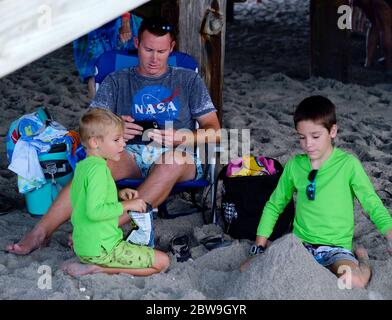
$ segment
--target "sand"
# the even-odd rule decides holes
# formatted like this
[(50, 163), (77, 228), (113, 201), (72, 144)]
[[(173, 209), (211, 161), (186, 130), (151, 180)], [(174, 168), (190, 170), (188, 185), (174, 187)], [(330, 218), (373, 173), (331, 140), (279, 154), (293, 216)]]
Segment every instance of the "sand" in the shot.
[[(308, 78), (309, 55), (308, 0), (265, 0), (260, 4), (250, 0), (235, 5), (235, 21), (227, 26), (223, 126), (229, 128), (251, 128), (251, 152), (277, 158), (283, 164), (292, 154), (300, 152), (292, 123), (292, 116), (295, 106), (305, 97), (312, 94), (321, 94), (330, 98), (337, 106), (339, 130), (336, 145), (355, 154), (361, 160), (385, 206), (391, 211), (392, 155), (392, 83), (388, 82), (380, 67), (365, 71), (361, 65), (364, 59), (364, 37), (360, 35), (353, 36), (353, 63), (351, 71), (352, 84), (344, 84), (330, 79)], [(223, 232), (218, 226), (204, 225), (200, 212), (173, 219), (156, 219), (154, 223), (158, 248), (167, 251), (171, 237), (179, 232), (191, 236), (192, 260), (179, 264), (173, 258), (168, 272), (147, 278), (138, 278), (125, 275), (107, 275), (101, 274), (73, 277), (63, 274), (59, 267), (66, 260), (75, 256), (66, 243), (72, 225), (66, 223), (54, 233), (47, 247), (35, 251), (27, 256), (17, 256), (0, 251), (0, 299), (189, 299), (193, 300), (222, 299), (392, 299), (392, 259), (386, 252), (386, 242), (357, 203), (355, 210), (356, 225), (354, 243), (364, 245), (369, 254), (373, 275), (367, 289), (339, 289), (337, 279), (331, 272), (317, 264), (293, 235), (288, 235), (274, 242), (264, 255), (258, 256), (244, 273), (239, 273), (239, 266), (246, 258), (251, 242), (246, 240), (234, 240), (231, 246), (209, 251), (197, 241), (205, 235)], [(17, 193), (16, 178), (7, 168), (4, 139), (11, 121), (41, 105), (47, 106), (57, 120), (70, 129), (76, 129), (78, 119), (88, 105), (86, 85), (80, 83), (72, 58), (72, 47), (68, 45), (0, 80), (0, 106), (1, 112), (0, 141), (0, 190), (2, 207), (9, 203), (10, 207), (0, 218), (0, 248), (19, 239), (40, 220), (27, 214), (23, 197)], [(177, 198), (169, 207), (178, 212), (193, 212), (186, 201)], [(50, 282), (43, 282), (42, 274), (52, 275)]]

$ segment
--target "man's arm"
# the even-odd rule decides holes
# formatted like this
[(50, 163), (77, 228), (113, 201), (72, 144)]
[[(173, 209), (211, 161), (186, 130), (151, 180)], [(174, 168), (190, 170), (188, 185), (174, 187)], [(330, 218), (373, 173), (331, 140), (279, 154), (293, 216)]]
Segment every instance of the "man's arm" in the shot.
[(220, 143), (221, 137), (221, 130), (220, 132), (221, 127), (216, 112), (210, 112), (196, 119), (199, 124), (199, 129), (197, 129), (195, 133), (196, 137), (196, 144), (211, 143)]

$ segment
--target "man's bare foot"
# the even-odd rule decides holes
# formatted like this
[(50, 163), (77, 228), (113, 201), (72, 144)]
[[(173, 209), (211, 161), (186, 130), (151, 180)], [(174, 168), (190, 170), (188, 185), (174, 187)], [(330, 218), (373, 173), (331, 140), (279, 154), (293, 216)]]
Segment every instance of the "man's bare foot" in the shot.
[(69, 259), (71, 260), (67, 261), (62, 265), (61, 270), (66, 274), (73, 276), (79, 276), (96, 273), (102, 272), (102, 268), (100, 266), (89, 264), (84, 264), (77, 262), (76, 263), (74, 259)]
[(7, 245), (5, 249), (7, 251), (19, 255), (25, 255), (41, 247), (46, 246), (48, 240), (46, 236), (46, 232), (38, 226), (37, 226), (24, 236), (18, 243), (12, 244)]

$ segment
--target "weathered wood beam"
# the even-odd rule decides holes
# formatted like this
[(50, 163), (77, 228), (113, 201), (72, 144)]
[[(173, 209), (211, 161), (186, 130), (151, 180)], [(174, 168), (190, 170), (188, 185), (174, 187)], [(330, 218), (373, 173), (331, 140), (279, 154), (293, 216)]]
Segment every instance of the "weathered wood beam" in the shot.
[(179, 10), (179, 16), (178, 27), (179, 31), (178, 42), (178, 49), (192, 55), (199, 62), (200, 73), (204, 80), (210, 93), (213, 102), (218, 111), (219, 120), (221, 121), (222, 117), (223, 99), (222, 100), (223, 88), (223, 80), (225, 49), (225, 41), (226, 25), (225, 21), (226, 7), (226, 0), (178, 0)]
[(335, 79), (344, 82), (348, 82), (349, 78), (349, 69), (351, 57), (349, 31), (346, 29), (343, 30), (338, 28), (338, 21), (339, 17), (338, 10), (339, 6), (348, 4), (348, 0), (311, 0), (310, 7), (311, 41), (311, 63), (310, 72), (312, 76), (317, 76)]
[(119, 1), (107, 0), (34, 0), (0, 0), (1, 19), (0, 30), (0, 77), (4, 76), (25, 65), (59, 48), (77, 38), (119, 16), (123, 13), (142, 5), (150, 0), (123, 0)]

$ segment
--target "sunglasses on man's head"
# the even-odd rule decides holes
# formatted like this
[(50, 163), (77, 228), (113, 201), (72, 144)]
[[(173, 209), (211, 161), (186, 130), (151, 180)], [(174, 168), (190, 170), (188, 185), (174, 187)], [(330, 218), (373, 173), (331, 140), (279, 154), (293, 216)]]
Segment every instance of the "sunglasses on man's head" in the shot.
[(306, 193), (308, 200), (315, 200), (315, 190), (316, 186), (315, 184), (315, 180), (318, 170), (311, 170), (308, 176), (308, 180), (311, 182), (307, 185), (306, 189)]
[(164, 22), (160, 22), (149, 21), (145, 22), (147, 29), (152, 30), (159, 30), (165, 32), (171, 32), (174, 28), (174, 26), (172, 24)]

